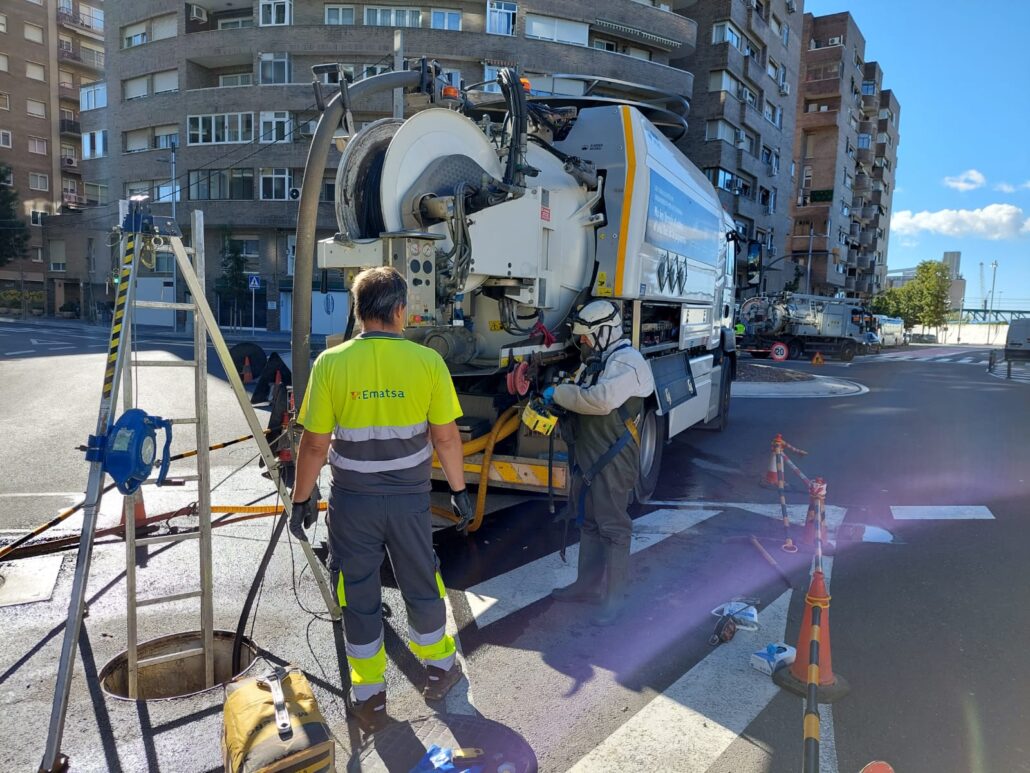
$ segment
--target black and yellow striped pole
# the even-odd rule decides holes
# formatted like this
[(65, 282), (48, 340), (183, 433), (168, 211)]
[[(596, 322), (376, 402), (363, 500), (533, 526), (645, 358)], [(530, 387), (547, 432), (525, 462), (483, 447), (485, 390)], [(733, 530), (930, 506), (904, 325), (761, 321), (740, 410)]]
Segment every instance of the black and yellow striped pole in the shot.
[(777, 486), (783, 526), (785, 535), (785, 541), (781, 548), (785, 552), (793, 553), (797, 552), (797, 548), (794, 544), (790, 535), (790, 526), (785, 494), (785, 473), (784, 460), (786, 444), (781, 435), (777, 434), (772, 443), (772, 449), (775, 460), (777, 476)]
[[(112, 394), (115, 378), (129, 294), (133, 276), (133, 266), (135, 258), (135, 245), (137, 234), (128, 233), (119, 276), (118, 291), (115, 304), (109, 341), (108, 354), (104, 378), (102, 396), (104, 400), (109, 400)], [(109, 413), (112, 406), (108, 405)]]
[[(805, 600), (811, 605), (811, 622), (809, 646), (809, 659), (804, 720), (803, 773), (819, 773), (820, 718), (818, 711), (819, 669), (820, 641), (822, 622), (822, 610), (829, 607), (829, 598), (824, 592), (821, 597), (811, 589)], [(813, 580), (813, 587), (817, 576), (822, 581), (822, 571), (818, 570)]]

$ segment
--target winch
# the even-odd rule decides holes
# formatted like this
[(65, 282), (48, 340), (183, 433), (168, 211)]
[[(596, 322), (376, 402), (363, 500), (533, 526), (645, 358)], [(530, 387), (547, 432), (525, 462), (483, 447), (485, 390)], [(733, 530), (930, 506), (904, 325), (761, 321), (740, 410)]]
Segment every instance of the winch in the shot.
[(85, 455), (88, 462), (99, 461), (105, 473), (109, 475), (123, 495), (131, 495), (149, 478), (156, 461), (157, 431), (162, 428), (165, 433), (161, 464), (156, 482), (158, 486), (163, 485), (169, 469), (172, 434), (170, 420), (148, 414), (143, 410), (134, 408), (126, 411), (110, 428), (105, 436), (90, 435)]

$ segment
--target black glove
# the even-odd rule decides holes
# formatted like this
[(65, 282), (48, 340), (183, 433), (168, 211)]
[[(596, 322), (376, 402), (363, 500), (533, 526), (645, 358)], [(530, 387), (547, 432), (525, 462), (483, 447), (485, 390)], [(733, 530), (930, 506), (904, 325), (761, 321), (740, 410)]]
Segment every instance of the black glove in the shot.
[(319, 508), (320, 492), (316, 484), (313, 489), (309, 498), (303, 501), (294, 501), (289, 524), (291, 533), (299, 540), (307, 541), (305, 530), (313, 525), (318, 517)]
[(473, 518), (474, 512), (472, 504), (466, 488), (455, 492), (452, 488), (451, 493), (451, 503), (453, 514), (459, 519), (456, 528), (460, 533), (466, 531)]

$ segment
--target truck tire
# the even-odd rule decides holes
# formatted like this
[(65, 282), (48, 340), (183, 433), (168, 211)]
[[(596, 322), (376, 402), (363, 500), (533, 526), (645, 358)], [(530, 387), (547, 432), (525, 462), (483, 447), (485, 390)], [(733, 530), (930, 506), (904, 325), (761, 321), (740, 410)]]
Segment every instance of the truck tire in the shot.
[(725, 360), (720, 384), (719, 409), (718, 415), (711, 421), (709, 426), (714, 430), (720, 432), (724, 430), (728, 425), (731, 394), (731, 381), (730, 362)]
[(844, 362), (849, 362), (854, 359), (856, 351), (856, 347), (854, 343), (849, 341), (843, 344), (840, 351), (840, 360)]
[(637, 483), (634, 489), (632, 499), (639, 504), (645, 502), (653, 496), (658, 483), (664, 447), (667, 437), (667, 417), (657, 415), (657, 407), (652, 404), (646, 407), (640, 427), (640, 470)]
[(796, 338), (788, 340), (788, 351), (789, 349), (788, 359), (801, 359), (804, 355), (804, 347), (802, 341)]

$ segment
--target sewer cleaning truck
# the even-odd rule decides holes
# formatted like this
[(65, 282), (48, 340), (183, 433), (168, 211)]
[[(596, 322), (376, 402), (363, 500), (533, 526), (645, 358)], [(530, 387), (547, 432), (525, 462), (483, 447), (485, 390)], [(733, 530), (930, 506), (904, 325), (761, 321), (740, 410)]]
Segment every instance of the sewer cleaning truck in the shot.
[(757, 358), (771, 357), (777, 360), (794, 359), (819, 353), (836, 357), (845, 362), (853, 359), (856, 354), (865, 351), (868, 341), (866, 334), (876, 332), (876, 321), (870, 311), (854, 300), (785, 292), (773, 295), (760, 295), (748, 299), (741, 304), (737, 317), (744, 326), (744, 334), (738, 337), (737, 348)]
[[(562, 443), (532, 430), (520, 418), (534, 395), (575, 371), (580, 359), (568, 323), (575, 310), (596, 298), (610, 299), (621, 309), (625, 334), (650, 362), (657, 387), (639, 422), (641, 470), (635, 496), (643, 500), (655, 490), (665, 441), (693, 426), (720, 428), (726, 423), (736, 354), (732, 328), (733, 268), (737, 238), (732, 218), (725, 212), (711, 183), (670, 141), (686, 129), (681, 115), (653, 100), (601, 95), (570, 97), (537, 96), (513, 69), (502, 69), (488, 90), (429, 87), (434, 66), (423, 61), (421, 80), (400, 72), (375, 76), (386, 86), (419, 84), (421, 103), (408, 117), (377, 120), (358, 131), (348, 131), (349, 107), (359, 87), (371, 89), (367, 81), (341, 86), (340, 105), (328, 105), (322, 121), (344, 121), (335, 141), (343, 148), (336, 176), (336, 211), (339, 233), (314, 245), (318, 271), (341, 271), (345, 287), (363, 267), (393, 266), (408, 280), (407, 336), (439, 352), (449, 367), (465, 414), (458, 422), (465, 442), (467, 483), (479, 486), (475, 529), (481, 521), (488, 488), (566, 494), (569, 480)], [(297, 259), (300, 263), (313, 227), (313, 216), (305, 214), (304, 189), (299, 214)], [(294, 306), (294, 336), (310, 322)], [(313, 144), (307, 165), (317, 170), (320, 159)], [(306, 361), (294, 346), (294, 363)], [(353, 334), (353, 319), (341, 336)]]

